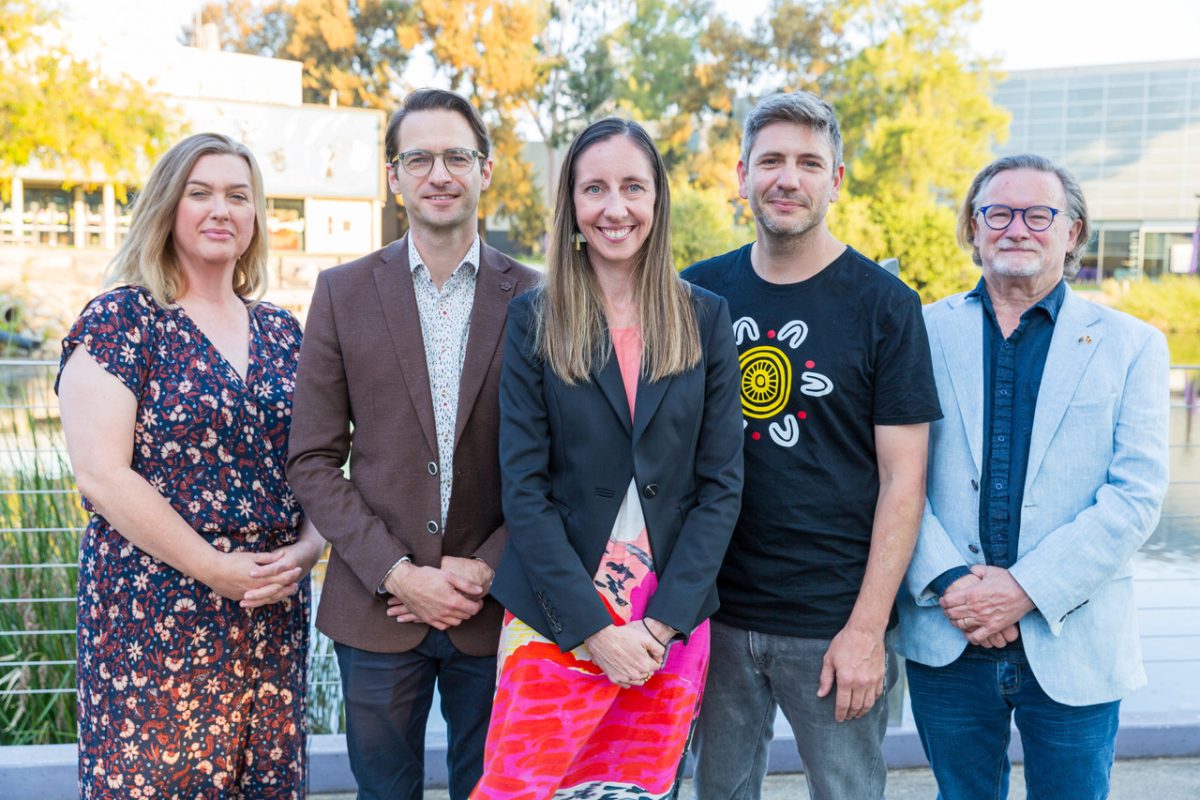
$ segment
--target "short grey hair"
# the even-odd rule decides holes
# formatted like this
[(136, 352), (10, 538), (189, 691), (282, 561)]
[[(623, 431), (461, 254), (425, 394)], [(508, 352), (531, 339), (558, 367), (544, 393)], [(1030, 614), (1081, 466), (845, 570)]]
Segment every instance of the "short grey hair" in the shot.
[(835, 170), (843, 161), (843, 143), (840, 129), (833, 106), (807, 91), (796, 91), (772, 95), (760, 101), (749, 111), (744, 124), (741, 158), (744, 163), (748, 163), (751, 150), (758, 134), (766, 127), (774, 123), (783, 122), (804, 125), (814, 130), (825, 134), (832, 148), (834, 159), (832, 166)]
[(1059, 178), (1064, 190), (1066, 208), (1062, 210), (1069, 218), (1080, 221), (1081, 227), (1075, 246), (1066, 253), (1064, 261), (1064, 276), (1072, 279), (1078, 271), (1080, 261), (1091, 236), (1091, 230), (1086, 199), (1078, 182), (1069, 170), (1044, 156), (1028, 153), (1001, 157), (995, 160), (977, 174), (971, 184), (959, 213), (957, 234), (960, 246), (972, 248), (972, 259), (977, 266), (983, 266), (979, 250), (973, 243), (972, 221), (979, 207), (980, 196), (990, 181), (1002, 172), (1020, 169), (1027, 169), (1054, 174)]

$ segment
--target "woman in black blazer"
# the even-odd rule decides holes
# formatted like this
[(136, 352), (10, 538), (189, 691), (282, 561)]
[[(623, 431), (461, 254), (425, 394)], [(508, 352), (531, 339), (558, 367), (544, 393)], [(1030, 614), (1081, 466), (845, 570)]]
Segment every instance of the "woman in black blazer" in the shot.
[(500, 674), (481, 780), (472, 797), (551, 797), (557, 791), (662, 797), (673, 793), (708, 666), (708, 618), (717, 608), (715, 579), (737, 518), (742, 480), (742, 438), (738, 360), (725, 300), (679, 280), (670, 257), (668, 187), (661, 155), (638, 124), (611, 118), (592, 124), (571, 143), (561, 172), (545, 287), (515, 300), (510, 307), (502, 374), (500, 451), (505, 515), (510, 538), (491, 591), (507, 610), (500, 648)]

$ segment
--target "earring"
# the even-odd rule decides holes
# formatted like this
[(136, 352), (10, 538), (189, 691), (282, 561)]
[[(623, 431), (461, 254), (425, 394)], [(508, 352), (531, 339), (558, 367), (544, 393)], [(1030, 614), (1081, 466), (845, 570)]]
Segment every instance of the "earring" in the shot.
[(586, 240), (581, 232), (576, 232), (574, 239), (574, 249), (579, 252), (582, 248), (582, 244), (586, 244)]

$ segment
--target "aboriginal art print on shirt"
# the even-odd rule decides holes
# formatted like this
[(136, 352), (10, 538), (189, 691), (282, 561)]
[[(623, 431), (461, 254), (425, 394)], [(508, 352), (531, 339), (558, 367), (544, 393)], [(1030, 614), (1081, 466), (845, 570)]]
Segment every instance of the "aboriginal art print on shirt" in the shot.
[[(764, 331), (756, 319), (744, 315), (733, 322), (734, 337), (740, 351), (741, 395), (744, 429), (748, 429), (750, 439), (757, 442), (766, 437), (780, 447), (791, 448), (798, 443), (802, 425), (811, 412), (820, 413), (818, 399), (835, 391), (833, 380), (821, 371), (818, 363), (805, 355), (804, 346), (809, 336), (809, 326), (801, 319), (790, 319), (777, 329), (769, 328)], [(813, 399), (813, 403), (801, 403), (802, 408), (792, 411), (794, 395)]]

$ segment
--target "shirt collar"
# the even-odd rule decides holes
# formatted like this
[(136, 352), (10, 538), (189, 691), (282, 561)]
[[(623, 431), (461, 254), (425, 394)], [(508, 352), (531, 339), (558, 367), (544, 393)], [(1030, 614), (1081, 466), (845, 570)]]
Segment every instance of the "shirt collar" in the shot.
[[(1066, 289), (1065, 279), (1061, 279), (1051, 291), (1030, 309), (1024, 313), (1027, 314), (1034, 309), (1041, 309), (1049, 318), (1051, 322), (1055, 322), (1065, 299)], [(987, 291), (985, 279), (981, 277), (979, 281), (973, 289), (966, 294), (966, 298), (979, 298), (988, 312), (994, 315), (994, 309), (990, 296)]]
[[(480, 239), (477, 233), (467, 252), (452, 274), (456, 273), (465, 266), (473, 273), (477, 273), (480, 261)], [(424, 267), (428, 273), (428, 268), (423, 261), (415, 245), (415, 241), (410, 233), (408, 237), (408, 252), (410, 272), (415, 273), (418, 268)]]

